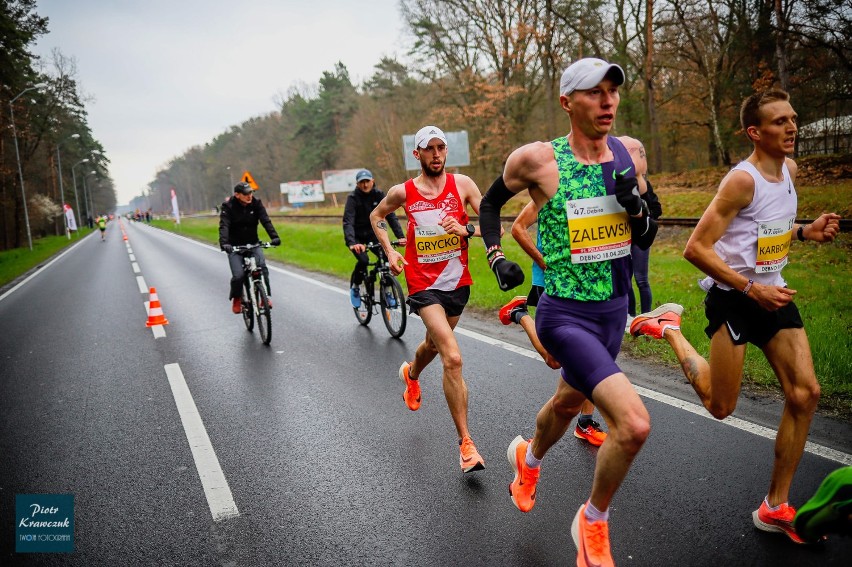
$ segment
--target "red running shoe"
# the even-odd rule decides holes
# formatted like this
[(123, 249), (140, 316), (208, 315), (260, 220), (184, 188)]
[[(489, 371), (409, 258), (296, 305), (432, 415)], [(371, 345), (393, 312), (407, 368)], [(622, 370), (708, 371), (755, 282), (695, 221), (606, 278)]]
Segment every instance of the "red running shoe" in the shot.
[(468, 435), (460, 441), (460, 465), (464, 473), (485, 469), (484, 460), (478, 452), (472, 440)]
[(662, 339), (664, 334), (667, 329), (680, 330), (681, 316), (684, 307), (680, 305), (672, 303), (667, 303), (662, 305), (653, 311), (636, 316), (633, 320), (630, 326), (630, 331), (631, 335), (636, 336), (644, 335), (659, 339)]
[(598, 447), (602, 445), (608, 434), (602, 430), (599, 423), (593, 420), (587, 427), (581, 427), (579, 420), (574, 431), (574, 436), (588, 442), (592, 445)]
[(512, 324), (512, 315), (515, 310), (522, 310), (526, 311), (526, 296), (517, 296), (499, 310), (499, 318), (502, 324), (507, 325)]
[(758, 529), (769, 532), (776, 532), (785, 534), (794, 542), (800, 544), (806, 543), (796, 532), (793, 526), (793, 521), (796, 515), (796, 510), (786, 503), (781, 504), (777, 510), (771, 512), (765, 500), (764, 500), (758, 509), (753, 512), (753, 520), (754, 524)]
[(399, 370), (399, 376), (401, 381), (405, 384), (406, 388), (403, 394), (403, 398), (408, 408), (413, 411), (418, 410), (421, 404), (421, 393), (419, 381), (410, 379), (410, 368), (411, 364), (408, 362), (403, 362)]
[(513, 502), (519, 510), (525, 513), (531, 511), (535, 503), (536, 489), (541, 467), (533, 468), (527, 467), (525, 458), (529, 441), (524, 440), (521, 436), (517, 436), (507, 448), (507, 457), (515, 475), (509, 486), (509, 492)]
[(577, 562), (577, 567), (614, 567), (614, 562), (611, 555), (608, 528), (608, 523), (604, 521), (588, 522), (585, 515), (586, 504), (583, 504), (576, 514), (572, 523), (571, 531), (574, 542), (578, 549)]

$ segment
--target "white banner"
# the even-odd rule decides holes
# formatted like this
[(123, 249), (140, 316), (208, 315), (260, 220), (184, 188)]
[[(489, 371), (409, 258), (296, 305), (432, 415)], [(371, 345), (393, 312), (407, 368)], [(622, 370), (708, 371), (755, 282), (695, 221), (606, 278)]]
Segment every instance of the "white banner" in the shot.
[[(454, 131), (452, 132), (446, 132), (448, 153), (445, 167), (455, 167), (470, 166), (469, 140), (467, 131)], [(422, 168), (420, 162), (415, 159), (413, 155), (414, 145), (414, 134), (410, 135), (402, 135), (404, 162), (406, 170), (411, 171), (413, 170), (418, 171)]]
[(324, 201), (323, 185), (321, 180), (309, 180), (307, 181), (298, 181), (280, 184), (281, 189), (281, 193), (287, 193), (290, 204), (296, 204), (308, 202), (320, 202)]
[(69, 231), (77, 231), (77, 225), (74, 214), (73, 209), (67, 203), (63, 206), (66, 219), (67, 226)]
[(177, 198), (176, 193), (174, 187), (171, 190), (171, 202), (173, 215), (177, 224), (180, 224), (180, 218)]

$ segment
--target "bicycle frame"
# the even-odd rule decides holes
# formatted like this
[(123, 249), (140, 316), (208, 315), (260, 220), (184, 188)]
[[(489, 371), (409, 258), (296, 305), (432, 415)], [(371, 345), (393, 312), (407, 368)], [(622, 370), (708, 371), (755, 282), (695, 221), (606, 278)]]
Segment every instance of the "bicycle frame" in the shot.
[[(393, 338), (400, 338), (405, 331), (407, 315), (405, 308), (405, 298), (404, 293), (399, 283), (393, 275), (386, 255), (380, 244), (374, 243), (367, 243), (366, 248), (376, 256), (375, 262), (368, 263), (364, 278), (360, 305), (354, 308), (356, 318), (362, 326), (368, 325), (374, 314), (382, 314), (383, 323)], [(378, 299), (376, 296), (378, 285)], [(395, 241), (393, 245), (399, 244)]]
[(264, 247), (270, 247), (269, 243), (233, 246), (233, 253), (241, 254), (243, 262), (243, 288), (242, 309), (243, 319), (248, 331), (252, 333), (256, 321), (263, 343), (269, 346), (272, 336), (272, 323), (270, 313), (269, 289), (261, 267), (258, 266), (256, 257), (249, 253), (253, 248)]

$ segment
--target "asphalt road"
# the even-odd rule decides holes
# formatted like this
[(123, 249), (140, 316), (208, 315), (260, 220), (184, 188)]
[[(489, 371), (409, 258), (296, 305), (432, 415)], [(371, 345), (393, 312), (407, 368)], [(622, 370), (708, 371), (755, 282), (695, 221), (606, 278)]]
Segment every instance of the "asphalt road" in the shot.
[[(229, 273), (224, 255), (212, 248), (144, 225), (125, 223), (126, 242), (117, 222), (109, 225), (106, 243), (91, 235), (0, 297), (0, 565), (573, 565), (577, 554), (569, 533), (571, 520), (590, 490), (596, 450), (569, 434), (545, 457), (535, 510), (524, 515), (512, 506), (507, 489), (512, 475), (504, 454), (514, 435), (532, 435), (536, 411), (553, 393), (558, 376), (532, 354), (520, 331), (471, 314), (462, 317), (459, 334), (469, 392), (471, 433), (486, 462), (486, 470), (464, 476), (460, 471), (455, 433), (441, 390), (439, 360), (422, 374), (423, 407), (412, 413), (403, 404), (397, 370), (423, 337), (422, 322), (413, 317), (402, 340), (391, 339), (377, 318), (365, 329), (353, 317), (344, 282), (278, 265), (272, 266), (273, 338), (268, 348), (231, 313), (227, 296)], [(836, 537), (818, 546), (796, 546), (782, 536), (756, 531), (750, 516), (766, 492), (773, 453), (772, 430), (780, 412), (777, 402), (744, 399), (734, 419), (720, 424), (694, 405), (694, 398), (673, 371), (626, 360), (620, 362), (637, 385), (652, 417), (652, 433), (612, 505), (610, 525), (614, 559), (618, 565), (848, 565), (852, 540)], [(15, 498), (16, 494), (74, 494), (74, 553), (15, 554)], [(791, 503), (804, 503), (827, 473), (852, 460), (851, 424), (819, 418), (792, 488)], [(155, 287), (169, 325), (146, 328), (148, 287)]]

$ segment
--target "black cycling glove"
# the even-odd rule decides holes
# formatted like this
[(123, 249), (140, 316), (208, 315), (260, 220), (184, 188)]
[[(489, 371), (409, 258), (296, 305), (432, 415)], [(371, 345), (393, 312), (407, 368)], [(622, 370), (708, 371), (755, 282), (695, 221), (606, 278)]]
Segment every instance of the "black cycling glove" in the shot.
[(281, 239), (276, 237), (277, 238), (273, 238), (270, 243), (274, 246), (277, 246), (281, 244)]
[(232, 245), (228, 244), (224, 244), (220, 246), (221, 250), (229, 254), (233, 253), (233, 249)]
[(495, 275), (499, 286), (502, 291), (506, 291), (514, 288), (522, 284), (525, 278), (523, 271), (519, 265), (511, 261), (506, 259), (499, 245), (488, 248), (487, 255), (489, 266)]
[(626, 210), (629, 215), (634, 216), (639, 214), (642, 210), (642, 200), (639, 193), (637, 177), (626, 177), (622, 174), (616, 174), (615, 179), (615, 195), (618, 202)]

